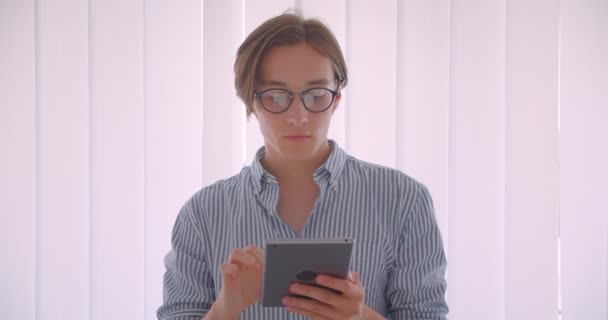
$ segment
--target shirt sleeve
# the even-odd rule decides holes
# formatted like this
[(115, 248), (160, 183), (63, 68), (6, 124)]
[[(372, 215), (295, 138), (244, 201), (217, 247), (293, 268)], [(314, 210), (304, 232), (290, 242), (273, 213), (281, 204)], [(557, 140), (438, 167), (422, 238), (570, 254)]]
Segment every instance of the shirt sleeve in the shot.
[(431, 196), (424, 185), (418, 185), (418, 189), (414, 203), (409, 208), (404, 208), (405, 219), (396, 249), (395, 264), (389, 274), (387, 297), (389, 304), (389, 318), (404, 320), (445, 320), (448, 312), (448, 308), (445, 298), (446, 283), (445, 274), (447, 264), (440, 232), (435, 219)]
[(193, 197), (179, 213), (174, 226), (171, 239), (172, 249), (166, 256), (164, 261), (166, 269), (163, 285), (163, 304), (157, 311), (157, 317), (162, 320), (168, 319), (175, 320), (200, 320), (207, 312), (215, 300), (214, 283), (209, 266), (204, 254), (208, 244), (204, 239), (202, 232), (197, 230), (192, 216), (193, 212), (200, 211), (200, 206), (197, 207)]

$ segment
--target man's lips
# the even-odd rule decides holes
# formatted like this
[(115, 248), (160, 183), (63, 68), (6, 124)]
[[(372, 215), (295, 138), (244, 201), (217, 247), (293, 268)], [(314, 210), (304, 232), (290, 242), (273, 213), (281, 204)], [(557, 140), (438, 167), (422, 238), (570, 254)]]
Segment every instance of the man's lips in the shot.
[(302, 139), (306, 139), (311, 137), (311, 135), (307, 134), (292, 134), (285, 136), (285, 138), (290, 139), (297, 140)]

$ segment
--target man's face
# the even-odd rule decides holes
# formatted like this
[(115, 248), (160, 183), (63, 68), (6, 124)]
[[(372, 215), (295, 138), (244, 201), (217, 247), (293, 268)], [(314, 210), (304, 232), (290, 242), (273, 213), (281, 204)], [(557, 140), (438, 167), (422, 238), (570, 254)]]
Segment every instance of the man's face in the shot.
[[(318, 113), (311, 112), (303, 106), (299, 95), (294, 94), (291, 106), (285, 111), (281, 113), (271, 113), (264, 109), (257, 98), (254, 101), (253, 110), (258, 120), (262, 134), (264, 137), (267, 153), (274, 154), (284, 158), (304, 160), (317, 156), (327, 148), (327, 135), (331, 117), (340, 100), (341, 93), (338, 93), (330, 107), (325, 111)], [(302, 43), (295, 45), (273, 47), (267, 51), (260, 67), (258, 81), (254, 91), (260, 92), (270, 89), (284, 89), (296, 93), (312, 88), (326, 88), (332, 90), (337, 90), (337, 82), (334, 77), (334, 72), (330, 60), (321, 54), (308, 44)]]

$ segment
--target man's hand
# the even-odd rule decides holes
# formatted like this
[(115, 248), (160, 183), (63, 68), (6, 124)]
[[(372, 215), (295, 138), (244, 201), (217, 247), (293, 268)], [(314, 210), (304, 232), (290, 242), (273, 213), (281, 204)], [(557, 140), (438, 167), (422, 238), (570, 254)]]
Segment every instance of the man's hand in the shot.
[(283, 298), (283, 302), (286, 306), (288, 311), (303, 315), (315, 320), (357, 320), (364, 319), (367, 308), (364, 303), (365, 291), (360, 281), (359, 274), (355, 272), (351, 272), (347, 280), (340, 279), (324, 275), (317, 276), (316, 281), (319, 285), (336, 290), (343, 294), (339, 294), (326, 289), (308, 285), (300, 284), (292, 284), (290, 287), (290, 292), (300, 295), (312, 298), (313, 300), (299, 298), (287, 296)]
[(255, 246), (250, 246), (244, 249), (233, 249), (227, 262), (221, 266), (222, 280), (222, 288), (219, 297), (214, 304), (212, 308), (213, 318), (222, 319), (237, 319), (242, 311), (259, 300), (261, 292), (261, 286), (263, 255), (261, 250)]

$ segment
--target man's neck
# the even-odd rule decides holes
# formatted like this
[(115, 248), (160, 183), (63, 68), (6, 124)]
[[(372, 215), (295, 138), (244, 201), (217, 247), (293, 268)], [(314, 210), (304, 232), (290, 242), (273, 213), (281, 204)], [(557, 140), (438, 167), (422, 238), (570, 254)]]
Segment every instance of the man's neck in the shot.
[(328, 158), (331, 152), (331, 147), (328, 145), (322, 148), (312, 157), (304, 159), (283, 158), (281, 155), (268, 150), (261, 161), (262, 166), (274, 176), (275, 176), (280, 183), (296, 183), (300, 182), (311, 181), (315, 170), (321, 166)]

